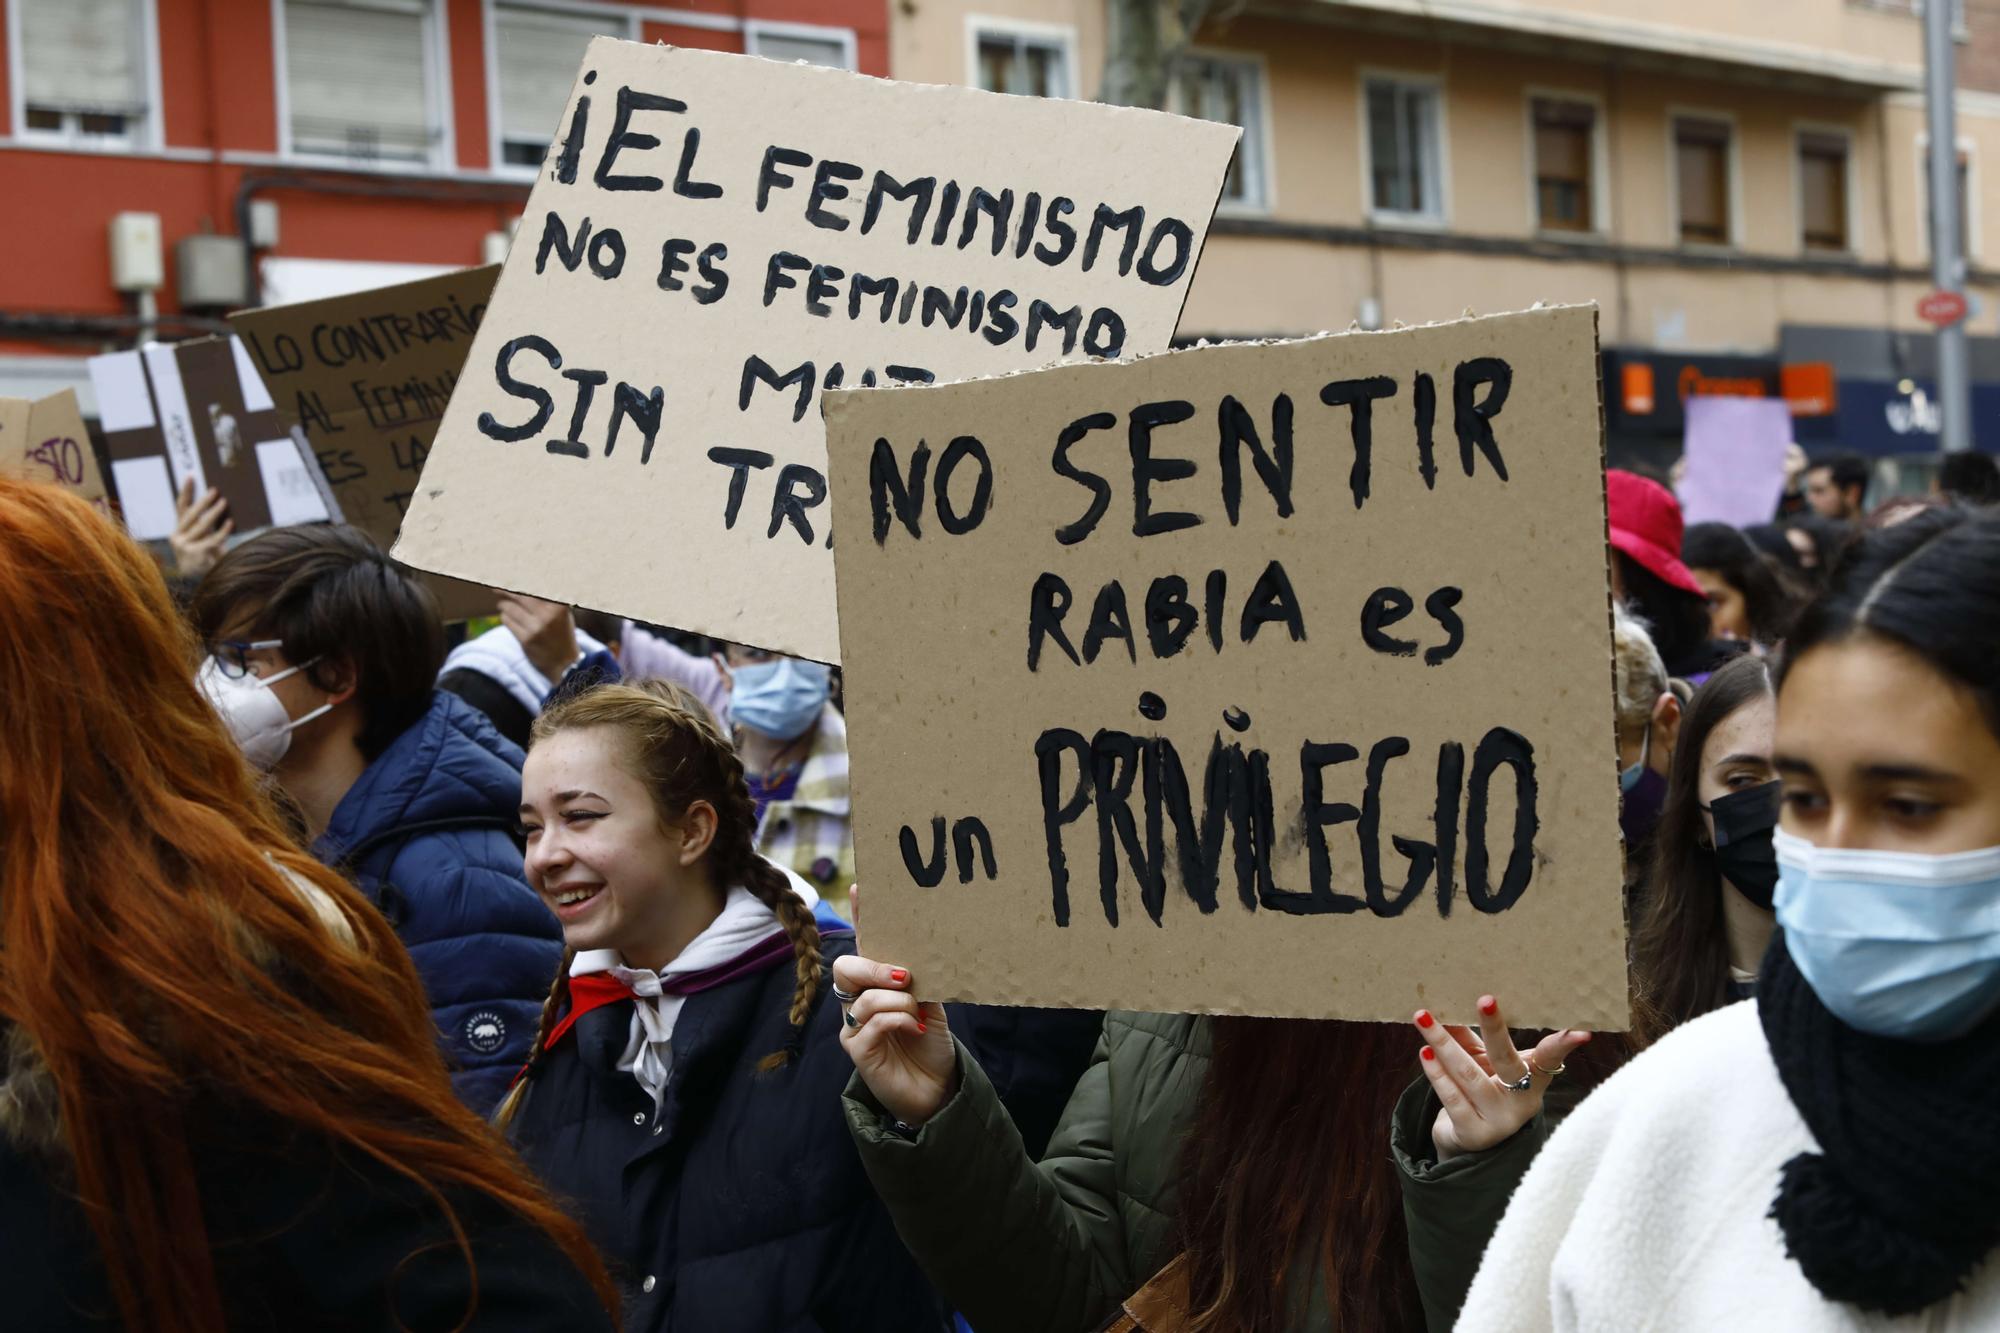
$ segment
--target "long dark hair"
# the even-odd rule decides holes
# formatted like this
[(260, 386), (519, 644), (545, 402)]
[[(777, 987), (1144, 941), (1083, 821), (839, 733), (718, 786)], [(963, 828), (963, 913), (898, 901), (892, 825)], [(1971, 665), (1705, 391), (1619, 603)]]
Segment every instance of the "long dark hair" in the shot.
[(1295, 1326), (1310, 1291), (1286, 1287), (1295, 1257), (1313, 1256), (1312, 1278), (1325, 1286), (1335, 1329), (1372, 1333), (1422, 1329), (1424, 1319), (1409, 1256), (1399, 1180), (1382, 1140), (1398, 1097), (1416, 1072), (1414, 1030), (1395, 1024), (1224, 1017), (1212, 1020), (1213, 1055), (1180, 1161), (1179, 1229), (1188, 1264), (1190, 1333), (1277, 1333)]
[(1772, 672), (1765, 658), (1744, 654), (1721, 667), (1693, 694), (1684, 715), (1670, 766), (1668, 789), (1653, 839), (1649, 877), (1633, 939), (1635, 1036), (1642, 1047), (1666, 1032), (1727, 1002), (1730, 979), (1729, 953), (1722, 899), (1723, 883), (1712, 848), (1700, 838), (1703, 826), (1698, 784), (1706, 741), (1718, 726), (1744, 706), (1773, 692)]
[(1786, 669), (1811, 649), (1863, 633), (1882, 636), (1915, 651), (1940, 672), (1974, 692), (1995, 735), (2000, 735), (2000, 514), (1940, 508), (1914, 516), (1901, 524), (1867, 534), (1848, 548), (1826, 594), (1802, 614), (1785, 653)]
[(1780, 579), (1771, 561), (1754, 546), (1745, 534), (1724, 523), (1708, 522), (1690, 526), (1683, 537), (1682, 560), (1692, 569), (1711, 569), (1742, 596), (1754, 639), (1769, 646), (1785, 639), (1798, 606)]
[(1702, 650), (1710, 637), (1709, 611), (1705, 598), (1665, 582), (1621, 551), (1612, 551), (1618, 562), (1626, 605), (1644, 622), (1670, 675), (1683, 676), (1702, 669)]

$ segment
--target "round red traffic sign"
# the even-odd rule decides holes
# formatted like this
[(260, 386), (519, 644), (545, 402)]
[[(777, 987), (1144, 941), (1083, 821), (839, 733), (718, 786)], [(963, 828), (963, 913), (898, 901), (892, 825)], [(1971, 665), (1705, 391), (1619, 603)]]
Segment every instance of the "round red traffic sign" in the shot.
[(1944, 290), (1936, 290), (1919, 299), (1917, 313), (1921, 319), (1941, 327), (1955, 323), (1966, 316), (1968, 308), (1966, 298), (1961, 293)]

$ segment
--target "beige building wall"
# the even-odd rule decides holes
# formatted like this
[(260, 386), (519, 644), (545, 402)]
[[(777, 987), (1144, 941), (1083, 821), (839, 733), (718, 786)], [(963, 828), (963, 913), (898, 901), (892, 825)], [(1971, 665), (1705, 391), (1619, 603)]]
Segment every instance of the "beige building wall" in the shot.
[[(1605, 345), (1666, 350), (1770, 352), (1785, 323), (1922, 330), (1914, 304), (1928, 288), (1922, 164), (1921, 23), (1902, 0), (1537, 0), (1529, 7), (1466, 0), (1297, 0), (1262, 7), (1199, 33), (1195, 51), (1248, 58), (1261, 72), (1258, 148), (1265, 156), (1261, 205), (1223, 208), (1208, 241), (1180, 327), (1184, 336), (1248, 336), (1340, 329), (1371, 318), (1412, 323), (1546, 302), (1597, 301)], [(1107, 8), (1100, 0), (897, 0), (892, 31), (893, 73), (922, 81), (973, 81), (972, 33), (982, 25), (1060, 34), (1068, 44), (1073, 91), (1089, 96), (1102, 84)], [(1428, 225), (1371, 221), (1363, 85), (1375, 73), (1432, 80), (1442, 91), (1444, 219)], [(1597, 233), (1584, 238), (1536, 231), (1530, 98), (1553, 92), (1598, 107)], [(1733, 125), (1733, 244), (1682, 249), (1677, 234), (1672, 119), (1698, 113)], [(1988, 206), (1990, 165), (2000, 171), (2000, 96), (1964, 94), (1959, 138), (1970, 163), (1973, 289), (1986, 306), (1973, 331), (1991, 333), (2000, 313), (2000, 280), (1979, 266), (2000, 260), (2000, 206)], [(1850, 141), (1848, 256), (1806, 256), (1800, 242), (1796, 135), (1803, 129), (1836, 131)]]

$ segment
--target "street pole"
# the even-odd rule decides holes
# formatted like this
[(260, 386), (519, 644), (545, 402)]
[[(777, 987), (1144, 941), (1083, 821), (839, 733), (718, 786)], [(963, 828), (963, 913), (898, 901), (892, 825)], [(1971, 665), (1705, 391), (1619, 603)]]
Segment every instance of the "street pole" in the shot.
[[(1965, 276), (1955, 128), (1955, 47), (1953, 15), (1958, 0), (1925, 0), (1926, 92), (1929, 143), (1929, 184), (1932, 274), (1936, 290), (1963, 294)], [(1972, 447), (1968, 346), (1963, 318), (1939, 326), (1937, 336), (1937, 394), (1942, 423), (1942, 447), (1947, 452), (1968, 452)]]

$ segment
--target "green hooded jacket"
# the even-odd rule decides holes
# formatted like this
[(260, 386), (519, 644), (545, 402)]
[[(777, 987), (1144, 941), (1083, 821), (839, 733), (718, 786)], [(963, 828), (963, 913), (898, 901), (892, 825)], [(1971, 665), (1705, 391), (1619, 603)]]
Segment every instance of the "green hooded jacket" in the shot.
[[(848, 1085), (843, 1105), (864, 1166), (919, 1265), (978, 1333), (1081, 1333), (1094, 1328), (1178, 1254), (1175, 1226), (1180, 1148), (1203, 1084), (1211, 1051), (1209, 1024), (1197, 1016), (1112, 1011), (1106, 1015), (1103, 1035), (1040, 1164), (1031, 1161), (984, 1073), (961, 1046), (959, 1092), (911, 1138), (903, 1137), (857, 1076)], [(1429, 1161), (1429, 1129), (1438, 1105), (1421, 1077), (1397, 1105), (1391, 1134), (1404, 1193), (1413, 1264), (1432, 1333), (1449, 1329), (1495, 1224), (1546, 1133), (1540, 1117), (1497, 1149), (1438, 1164)], [(1332, 1333), (1323, 1287), (1309, 1286), (1299, 1329)]]

